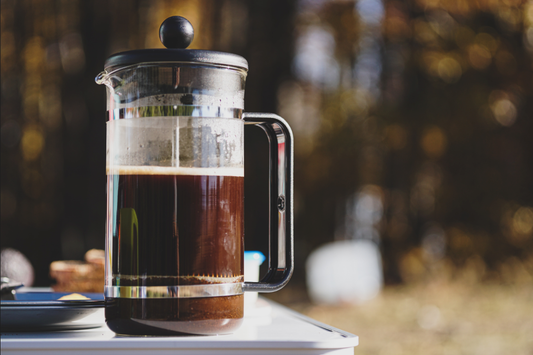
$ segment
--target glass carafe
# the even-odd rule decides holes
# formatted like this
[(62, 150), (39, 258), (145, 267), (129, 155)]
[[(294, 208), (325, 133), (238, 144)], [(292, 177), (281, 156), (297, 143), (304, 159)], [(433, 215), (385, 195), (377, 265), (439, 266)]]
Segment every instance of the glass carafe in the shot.
[[(278, 116), (271, 114), (244, 113), (244, 88), (248, 65), (245, 59), (234, 54), (177, 48), (122, 52), (110, 57), (95, 81), (107, 87), (107, 203), (105, 295), (107, 324), (115, 333), (140, 335), (163, 334), (220, 334), (233, 332), (243, 321), (243, 291), (273, 292), (283, 287), (292, 275), (293, 255), (292, 207), (292, 133), (286, 122)], [(271, 165), (271, 218), (269, 272), (259, 283), (244, 282), (244, 124), (260, 125), (269, 137)], [(186, 31), (190, 25), (184, 18), (172, 17), (165, 21), (160, 30), (163, 43), (168, 47), (176, 46), (188, 41)]]

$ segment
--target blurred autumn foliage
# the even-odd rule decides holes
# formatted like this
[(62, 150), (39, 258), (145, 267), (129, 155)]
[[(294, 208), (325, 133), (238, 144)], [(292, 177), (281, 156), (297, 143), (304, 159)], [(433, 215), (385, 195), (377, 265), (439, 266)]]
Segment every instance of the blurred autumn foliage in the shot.
[[(514, 265), (532, 277), (533, 227), (533, 145), (530, 136), (533, 131), (533, 69), (533, 3), (517, 1), (368, 1), (342, 2), (303, 2), (309, 5), (297, 15), (298, 38), (323, 44), (314, 46), (322, 51), (331, 46), (328, 54), (314, 54), (309, 43), (296, 42), (296, 80), (280, 95), (281, 113), (291, 119), (297, 133), (299, 222), (298, 229), (310, 251), (324, 241), (320, 237), (335, 235), (337, 239), (371, 238), (381, 245), (386, 281), (390, 283), (412, 281), (434, 276), (437, 269), (475, 265), (483, 279), (494, 277), (505, 264)], [(372, 232), (362, 232), (357, 209), (349, 208), (351, 194), (361, 201), (370, 186), (380, 203), (366, 204), (366, 212), (373, 209), (381, 218)], [(356, 233), (350, 232), (345, 223), (355, 214)], [(322, 68), (315, 63), (323, 59)]]
[[(245, 56), (250, 64), (246, 96), (247, 111), (277, 112), (288, 120), (294, 130), (296, 145), (296, 282), (303, 279), (305, 258), (319, 245), (335, 240), (369, 238), (379, 245), (383, 258), (385, 280), (390, 283), (412, 282), (439, 274), (474, 270), (477, 278), (533, 276), (533, 54), (533, 2), (513, 0), (445, 0), (393, 1), (389, 0), (195, 1), (145, 1), (1, 0), (1, 219), (2, 246), (20, 249), (35, 265), (37, 285), (49, 285), (48, 266), (52, 260), (81, 258), (87, 249), (103, 248), (105, 209), (105, 92), (93, 82), (108, 55), (124, 50), (159, 47), (157, 28), (166, 17), (177, 14), (190, 19), (197, 33), (191, 48), (222, 50)], [(247, 245), (263, 250), (266, 238), (262, 185), (247, 181)], [(247, 177), (266, 176), (266, 168), (256, 164), (253, 153), (264, 149), (253, 131), (247, 141)]]

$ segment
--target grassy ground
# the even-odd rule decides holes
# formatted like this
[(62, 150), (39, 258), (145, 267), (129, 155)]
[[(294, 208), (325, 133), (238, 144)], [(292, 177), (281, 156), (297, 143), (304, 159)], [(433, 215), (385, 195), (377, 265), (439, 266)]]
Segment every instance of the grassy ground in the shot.
[(533, 283), (511, 284), (452, 282), (437, 283), (385, 288), (380, 296), (363, 304), (356, 305), (330, 306), (314, 305), (306, 301), (294, 302), (280, 296), (279, 301), (294, 309), (315, 319), (359, 336), (360, 344), (354, 352), (358, 355), (443, 354), (494, 355), (498, 354), (533, 355)]

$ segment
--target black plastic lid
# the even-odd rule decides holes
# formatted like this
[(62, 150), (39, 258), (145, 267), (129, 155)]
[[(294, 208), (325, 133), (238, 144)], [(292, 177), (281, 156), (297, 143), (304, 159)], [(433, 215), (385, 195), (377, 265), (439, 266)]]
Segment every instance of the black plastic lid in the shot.
[(160, 27), (159, 32), (160, 40), (167, 49), (155, 49), (135, 50), (117, 53), (110, 56), (106, 61), (104, 66), (106, 70), (111, 68), (131, 65), (140, 63), (159, 62), (197, 62), (201, 64), (207, 64), (227, 66), (248, 70), (248, 63), (246, 59), (236, 54), (205, 50), (194, 50), (185, 48), (192, 42), (194, 35), (193, 28), (189, 21), (182, 17), (178, 16), (174, 16), (166, 19)]

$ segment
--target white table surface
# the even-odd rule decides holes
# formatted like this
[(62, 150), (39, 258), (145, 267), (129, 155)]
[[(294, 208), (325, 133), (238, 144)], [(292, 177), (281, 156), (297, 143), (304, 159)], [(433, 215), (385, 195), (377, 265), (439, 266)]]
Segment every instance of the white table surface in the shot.
[[(108, 354), (119, 355), (148, 354), (152, 355), (167, 354), (337, 354), (354, 354), (354, 347), (358, 345), (358, 337), (354, 335), (313, 320), (273, 302), (260, 298), (254, 307), (245, 308), (244, 323), (238, 331), (230, 335), (204, 336), (164, 336), (158, 337), (118, 336), (104, 325), (92, 329), (45, 332), (1, 332), (1, 355), (16, 354)], [(103, 323), (104, 318), (103, 309), (90, 316), (98, 324)]]

